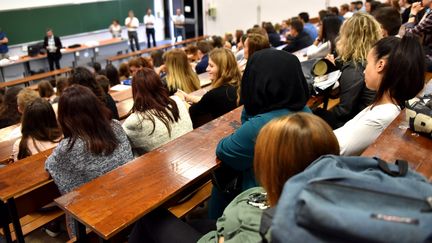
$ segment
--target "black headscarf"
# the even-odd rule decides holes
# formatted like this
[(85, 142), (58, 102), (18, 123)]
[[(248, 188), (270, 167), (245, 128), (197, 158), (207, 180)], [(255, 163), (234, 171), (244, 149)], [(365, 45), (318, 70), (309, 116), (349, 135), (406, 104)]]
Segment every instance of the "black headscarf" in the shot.
[(309, 92), (307, 84), (302, 71), (300, 63), (297, 57), (287, 52), (269, 48), (254, 53), (248, 62), (241, 83), (241, 100), (248, 115), (255, 115), (268, 112), (274, 110), (285, 108), (293, 111), (297, 111), (303, 109), (309, 97)]

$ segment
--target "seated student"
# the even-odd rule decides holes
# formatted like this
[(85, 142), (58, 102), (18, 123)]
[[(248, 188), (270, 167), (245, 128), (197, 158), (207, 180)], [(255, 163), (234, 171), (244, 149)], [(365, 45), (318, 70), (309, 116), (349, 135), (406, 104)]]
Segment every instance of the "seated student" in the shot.
[(382, 32), (383, 37), (392, 36), (396, 36), (398, 33), (401, 26), (401, 16), (399, 12), (395, 9), (392, 7), (384, 7), (377, 10), (373, 13), (373, 14), (376, 20), (381, 24)]
[(119, 74), (117, 69), (114, 65), (110, 64), (107, 64), (105, 68), (105, 76), (108, 78), (110, 86), (112, 87), (116, 85), (120, 84)]
[[(269, 122), (260, 130), (256, 143), (253, 169), (258, 180), (262, 186), (252, 188), (240, 194), (228, 205), (223, 214), (217, 221), (217, 229), (204, 235), (174, 216), (168, 212), (160, 210), (147, 215), (137, 222), (130, 236), (129, 242), (197, 242), (201, 243), (208, 242), (261, 242), (262, 238), (259, 232), (262, 214), (266, 208), (276, 206), (286, 181), (291, 177), (301, 172), (322, 155), (332, 154), (339, 155), (339, 148), (336, 138), (331, 129), (322, 119), (311, 114), (301, 113), (280, 117)], [(258, 197), (262, 198), (260, 205), (250, 205), (251, 199), (257, 199)], [(268, 234), (265, 238), (270, 241)]]
[(137, 57), (132, 59), (131, 59), (128, 63), (130, 75), (132, 76), (139, 70), (141, 70), (146, 67), (149, 68), (153, 68), (149, 62), (145, 58), (141, 57)]
[(104, 75), (97, 75), (95, 78), (96, 80), (99, 84), (103, 90), (105, 94), (110, 96), (109, 92), (110, 88), (110, 82), (108, 78)]
[[(241, 175), (239, 181), (238, 190), (243, 191), (257, 185), (253, 172), (253, 149), (256, 137), (261, 127), (274, 118), (300, 111), (311, 112), (306, 105), (309, 95), (308, 86), (305, 79), (298, 59), (293, 55), (286, 52), (268, 48), (254, 53), (250, 59), (241, 82), (241, 86), (240, 101), (245, 105), (242, 114), (242, 126), (231, 135), (221, 140), (218, 145), (216, 151), (216, 155), (221, 161), (221, 167)], [(209, 212), (210, 218), (215, 219), (221, 216), (224, 208), (236, 195), (223, 192), (224, 188), (218, 188), (214, 185), (209, 204)]]
[[(25, 89), (21, 89), (16, 97), (17, 107), (17, 111), (21, 117), (20, 120), (21, 122), (22, 115), (24, 112), (27, 106), (35, 100), (39, 98), (40, 98), (39, 93), (29, 88), (23, 88)], [(8, 136), (8, 140), (16, 139), (21, 137), (21, 123), (19, 126), (12, 130)]]
[(223, 42), (224, 42), (222, 37), (220, 36), (213, 35), (211, 38), (210, 44), (211, 44), (213, 48), (223, 48)]
[(388, 37), (381, 40), (370, 50), (367, 59), (367, 65), (365, 71), (365, 80), (366, 86), (370, 89), (378, 92), (373, 103), (358, 114), (335, 132), (340, 144), (341, 154), (346, 155), (360, 155), (381, 133), (399, 114), (406, 101), (414, 97), (423, 89), (424, 83), (424, 54), (421, 46), (416, 37), (404, 36), (402, 40), (396, 37)]
[(247, 62), (248, 59), (256, 52), (263, 49), (270, 48), (270, 46), (269, 39), (265, 36), (261, 34), (251, 33), (252, 34), (248, 34), (246, 40), (245, 38), (244, 47), (244, 58), (240, 61), (238, 63), (239, 68), (241, 72), (242, 74), (246, 68)]
[(280, 36), (276, 31), (272, 23), (270, 22), (266, 22), (264, 25), (264, 29), (266, 30), (268, 37), (270, 43), (272, 47), (277, 47), (283, 44), (283, 42), (281, 42)]
[(340, 28), (343, 22), (336, 16), (329, 15), (323, 18), (321, 27), (319, 33), (318, 37), (313, 44), (307, 51), (308, 59), (316, 59), (325, 57), (329, 54), (334, 54), (336, 47), (336, 38), (338, 37)]
[(13, 156), (15, 161), (22, 159), (54, 147), (59, 143), (62, 133), (58, 125), (55, 113), (50, 103), (46, 100), (41, 98), (37, 98), (26, 107), (22, 116), (21, 127), (21, 131), (22, 137), (16, 141), (13, 147)]
[(347, 4), (342, 4), (339, 9), (339, 15), (343, 17), (344, 19), (348, 19), (348, 18), (352, 17), (353, 13), (354, 12), (351, 12), (349, 7), (351, 7)]
[(164, 64), (163, 57), (164, 51), (162, 50), (154, 50), (156, 51), (152, 51), (150, 54), (152, 65), (154, 68), (158, 68)]
[(235, 58), (231, 51), (226, 49), (215, 49), (209, 53), (209, 65), (207, 69), (210, 79), (212, 82), (210, 90), (201, 97), (194, 96), (183, 93), (176, 93), (187, 102), (192, 103), (189, 109), (189, 111), (194, 127), (198, 127), (204, 123), (214, 119), (232, 110), (238, 106), (238, 90), (240, 83), (241, 75), (236, 63)]
[[(101, 101), (89, 88), (79, 85), (72, 85), (65, 90), (59, 101), (58, 110), (58, 119), (64, 138), (58, 145), (47, 159), (45, 163), (45, 168), (49, 172), (62, 195), (67, 193), (84, 184), (124, 164), (133, 159), (133, 155), (129, 141), (119, 122), (111, 119), (111, 113)], [(69, 235), (73, 236), (75, 232), (71, 221), (67, 219), (68, 225)]]
[(430, 10), (432, 6), (432, 1), (428, 0), (421, 2), (414, 2), (411, 6), (411, 10), (408, 21), (405, 25), (404, 24), (406, 33), (413, 34), (421, 38), (422, 39), (422, 43), (424, 47), (426, 58), (427, 71), (430, 72), (432, 71), (432, 34), (431, 36), (432, 30), (432, 11), (428, 11), (423, 18), (421, 18), (420, 22), (416, 23), (416, 17), (419, 17), (420, 13), (424, 10), (429, 9)]
[(137, 154), (141, 155), (165, 144), (168, 142), (177, 138), (192, 130), (192, 123), (186, 105), (179, 97), (175, 96), (170, 97), (168, 91), (161, 81), (159, 76), (151, 69), (145, 68), (136, 73), (133, 78), (132, 85), (132, 92), (134, 104), (131, 110), (131, 114), (125, 121), (122, 126), (131, 141), (132, 147)]
[(318, 37), (318, 33), (317, 29), (314, 24), (310, 23), (309, 20), (309, 14), (306, 12), (302, 12), (298, 14), (299, 19), (303, 22), (303, 28), (306, 33), (310, 36), (312, 40), (314, 40)]
[(17, 96), (20, 91), (23, 88), (17, 87), (16, 86), (7, 89), (4, 96), (3, 101), (0, 107), (0, 128), (2, 128), (13, 125), (19, 123), (21, 118), (21, 114), (18, 111), (17, 100)]
[(288, 42), (289, 44), (285, 47), (282, 49), (284, 50), (292, 53), (310, 46), (313, 44), (313, 40), (304, 30), (302, 21), (296, 18), (291, 21), (291, 24), (290, 35), (288, 38)]
[(372, 46), (381, 38), (381, 29), (379, 23), (369, 14), (359, 12), (355, 14), (343, 23), (340, 32), (339, 39), (336, 44), (336, 49), (338, 56), (336, 64), (342, 72), (339, 81), (339, 104), (328, 111), (323, 109), (318, 109), (313, 112), (326, 120), (333, 129), (339, 128), (365, 108), (372, 103), (375, 96), (375, 92), (370, 90), (365, 86), (364, 79), (364, 67), (367, 55)]
[(119, 79), (122, 83), (125, 80), (129, 79), (130, 75), (128, 63), (121, 63), (119, 67)]
[(174, 94), (177, 90), (181, 90), (187, 93), (189, 93), (199, 89), (200, 87), (200, 81), (196, 73), (193, 72), (192, 68), (189, 63), (185, 52), (179, 49), (174, 49), (165, 53), (164, 56), (165, 63), (167, 75), (163, 81), (166, 82), (170, 94)]
[(56, 79), (56, 92), (55, 96), (57, 96), (53, 99), (53, 103), (57, 103), (63, 91), (68, 85), (68, 78), (64, 77), (61, 77)]
[(69, 79), (69, 85), (75, 84), (79, 84), (87, 87), (91, 89), (96, 96), (107, 106), (112, 113), (113, 118), (118, 120), (119, 116), (115, 102), (112, 98), (111, 96), (106, 95), (99, 83), (95, 80), (95, 75), (90, 72), (87, 68), (83, 67), (78, 67), (73, 70), (71, 77)]
[(197, 43), (198, 51), (198, 56), (200, 60), (195, 67), (195, 70), (197, 74), (200, 74), (205, 72), (208, 65), (208, 55), (207, 55), (212, 49), (212, 45), (207, 41), (200, 41)]
[(100, 63), (98, 62), (96, 62), (92, 64), (92, 68), (93, 68), (95, 76), (96, 75), (101, 74), (103, 70), (102, 71), (102, 67)]
[(55, 93), (53, 88), (50, 82), (46, 80), (43, 80), (38, 83), (38, 89), (39, 95), (40, 97), (45, 99), (51, 103), (53, 103), (53, 101), (55, 97)]
[(193, 63), (194, 62), (199, 61), (198, 51), (198, 47), (196, 45), (192, 45), (192, 44), (185, 47), (184, 50), (187, 55), (189, 62)]

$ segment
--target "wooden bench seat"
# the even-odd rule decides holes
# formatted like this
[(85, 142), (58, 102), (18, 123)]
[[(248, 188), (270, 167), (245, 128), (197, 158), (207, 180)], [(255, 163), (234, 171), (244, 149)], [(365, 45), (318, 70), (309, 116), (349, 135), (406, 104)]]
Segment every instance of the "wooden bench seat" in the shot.
[(32, 81), (39, 80), (58, 75), (68, 73), (72, 71), (72, 69), (68, 67), (66, 67), (60, 69), (43, 73), (33, 75), (18, 79), (11, 81), (1, 82), (0, 84), (0, 88), (10, 87), (13, 86), (23, 84), (27, 85)]

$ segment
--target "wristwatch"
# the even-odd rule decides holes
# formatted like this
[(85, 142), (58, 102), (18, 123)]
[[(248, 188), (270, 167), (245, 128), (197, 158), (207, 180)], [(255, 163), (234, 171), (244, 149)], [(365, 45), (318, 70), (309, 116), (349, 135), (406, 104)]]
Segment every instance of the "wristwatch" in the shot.
[(410, 12), (409, 17), (410, 18), (414, 17), (415, 19), (416, 15), (417, 14), (411, 14)]

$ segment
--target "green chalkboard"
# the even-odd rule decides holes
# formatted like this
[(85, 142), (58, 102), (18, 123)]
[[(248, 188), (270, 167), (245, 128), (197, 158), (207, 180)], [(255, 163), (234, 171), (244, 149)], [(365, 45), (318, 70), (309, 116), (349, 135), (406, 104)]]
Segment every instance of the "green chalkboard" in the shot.
[(121, 25), (124, 25), (124, 20), (127, 16), (128, 10), (132, 9), (141, 23), (147, 8), (153, 9), (153, 0), (114, 0), (111, 1), (81, 4), (66, 5), (31, 9), (26, 9), (6, 11), (0, 12), (0, 26), (7, 35), (10, 45), (34, 41), (43, 40), (46, 28), (49, 27), (53, 28), (55, 35), (60, 36), (69, 35), (98, 30), (108, 28), (114, 18), (118, 19)]

